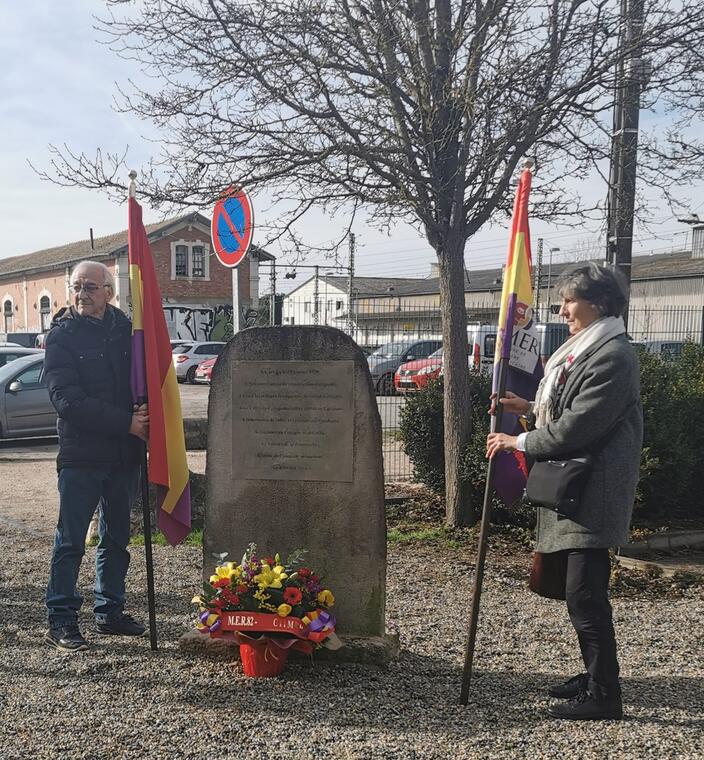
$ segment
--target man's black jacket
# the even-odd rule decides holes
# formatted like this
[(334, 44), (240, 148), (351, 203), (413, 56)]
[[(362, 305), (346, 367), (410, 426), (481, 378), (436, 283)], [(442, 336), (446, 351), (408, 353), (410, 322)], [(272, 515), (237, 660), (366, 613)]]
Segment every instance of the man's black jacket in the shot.
[(139, 462), (140, 440), (128, 433), (132, 416), (132, 402), (130, 384), (131, 322), (118, 308), (108, 305), (103, 320), (80, 316), (73, 308), (67, 309), (55, 317), (45, 343), (45, 373), (51, 401), (58, 413), (59, 452), (57, 467), (111, 467), (135, 465)]

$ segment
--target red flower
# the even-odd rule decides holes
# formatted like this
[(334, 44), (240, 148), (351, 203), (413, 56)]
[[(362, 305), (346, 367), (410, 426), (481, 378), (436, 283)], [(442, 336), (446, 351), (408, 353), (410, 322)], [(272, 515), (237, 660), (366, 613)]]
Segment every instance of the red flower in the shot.
[(229, 586), (230, 584), (230, 579), (226, 578), (221, 578), (211, 584), (216, 588), (225, 588)]
[(271, 567), (273, 567), (275, 563), (273, 558), (269, 557), (262, 558), (262, 562), (270, 566)]
[(299, 576), (303, 578), (308, 578), (311, 574), (311, 570), (305, 567), (302, 567), (297, 570)]
[(225, 600), (229, 604), (238, 605), (240, 601), (239, 596), (238, 596), (230, 590), (226, 589), (221, 592), (221, 598)]
[(247, 592), (249, 587), (245, 584), (238, 584), (235, 589), (236, 593), (239, 594), (243, 594)]
[(302, 594), (299, 588), (295, 587), (287, 587), (283, 593), (283, 598), (284, 602), (292, 606), (298, 604), (302, 598)]
[(217, 597), (219, 598), (216, 598), (211, 601), (211, 605), (219, 609), (223, 607), (225, 602), (223, 598)]

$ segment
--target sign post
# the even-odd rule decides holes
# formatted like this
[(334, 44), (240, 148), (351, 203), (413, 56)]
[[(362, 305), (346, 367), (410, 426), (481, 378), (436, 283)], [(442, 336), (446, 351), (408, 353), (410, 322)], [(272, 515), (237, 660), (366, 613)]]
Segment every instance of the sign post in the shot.
[(238, 333), (242, 325), (241, 310), (239, 299), (239, 275), (238, 268), (244, 259), (252, 241), (254, 224), (254, 217), (252, 205), (245, 191), (229, 187), (215, 204), (211, 224), (211, 238), (215, 254), (221, 264), (232, 269), (233, 311), (233, 334)]

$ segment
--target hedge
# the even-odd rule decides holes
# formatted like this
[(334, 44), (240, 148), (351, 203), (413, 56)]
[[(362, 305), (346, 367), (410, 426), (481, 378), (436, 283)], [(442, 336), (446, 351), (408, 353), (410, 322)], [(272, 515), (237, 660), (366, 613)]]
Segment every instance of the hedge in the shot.
[[(700, 490), (704, 460), (704, 346), (687, 342), (680, 357), (669, 359), (639, 351), (641, 374), (641, 396), (644, 413), (644, 440), (634, 514), (634, 525), (704, 519), (704, 499)], [(444, 492), (443, 399), (442, 382), (435, 382), (408, 398), (400, 416), (400, 436), (414, 469), (414, 477), (439, 493)], [(473, 503), (482, 503), (486, 476), (485, 443), (489, 428), (488, 406), (492, 379), (485, 375), (471, 374), (472, 418), (472, 437), (462, 459), (461, 476), (470, 486)], [(525, 507), (510, 515), (505, 505), (495, 496), (496, 521), (531, 523), (531, 512)]]

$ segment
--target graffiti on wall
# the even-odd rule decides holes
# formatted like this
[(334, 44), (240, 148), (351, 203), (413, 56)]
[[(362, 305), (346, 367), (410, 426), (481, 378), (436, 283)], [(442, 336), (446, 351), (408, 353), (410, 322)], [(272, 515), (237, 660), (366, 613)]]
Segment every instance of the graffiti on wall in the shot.
[(170, 338), (199, 341), (225, 341), (232, 337), (232, 306), (228, 304), (223, 304), (210, 307), (193, 307), (177, 305), (165, 305), (163, 309)]

